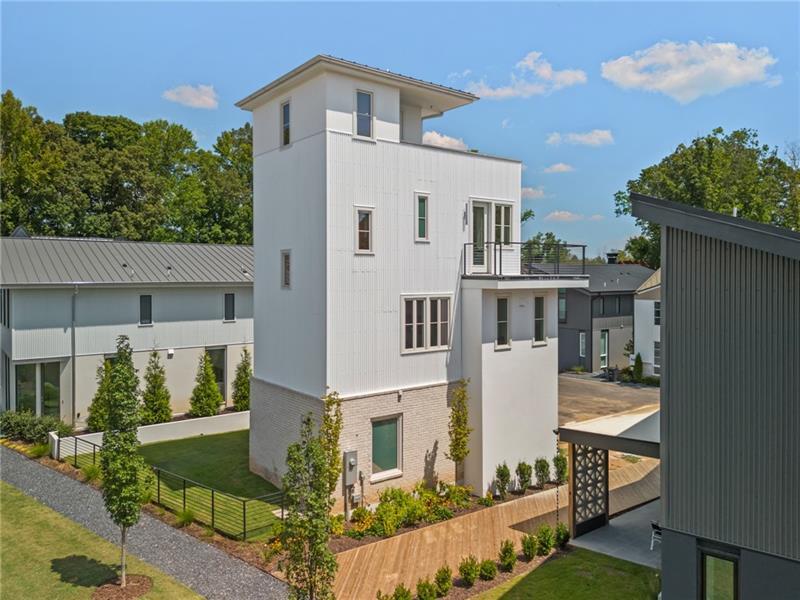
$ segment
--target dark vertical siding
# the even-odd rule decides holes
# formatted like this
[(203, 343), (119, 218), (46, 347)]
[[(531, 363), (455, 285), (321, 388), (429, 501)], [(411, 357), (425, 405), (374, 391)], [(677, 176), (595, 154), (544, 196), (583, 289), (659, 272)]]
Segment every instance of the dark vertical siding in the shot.
[(664, 228), (662, 310), (666, 316), (662, 330), (662, 496), (666, 527), (747, 548), (800, 560), (800, 261), (668, 227)]
[[(573, 288), (567, 288), (566, 294), (567, 302), (567, 321), (559, 324), (559, 370), (569, 369), (577, 365), (583, 365), (588, 371), (592, 371), (591, 358), (591, 299), (588, 294)], [(582, 330), (586, 332), (586, 357), (582, 359), (579, 355), (579, 332)]]

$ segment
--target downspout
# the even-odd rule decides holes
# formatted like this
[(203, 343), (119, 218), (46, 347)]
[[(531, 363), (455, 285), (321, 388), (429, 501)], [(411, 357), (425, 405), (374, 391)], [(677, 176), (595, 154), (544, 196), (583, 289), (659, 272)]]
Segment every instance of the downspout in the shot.
[(78, 292), (78, 286), (76, 283), (71, 300), (71, 356), (70, 360), (71, 364), (71, 424), (74, 428), (76, 420), (76, 303)]

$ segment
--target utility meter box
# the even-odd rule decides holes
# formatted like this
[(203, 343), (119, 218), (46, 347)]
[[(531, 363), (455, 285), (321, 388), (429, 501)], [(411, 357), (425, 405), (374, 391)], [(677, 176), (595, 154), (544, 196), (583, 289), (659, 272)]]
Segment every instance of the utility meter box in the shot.
[(346, 487), (357, 485), (358, 480), (358, 472), (357, 451), (352, 450), (350, 451), (345, 451), (343, 457), (344, 485)]

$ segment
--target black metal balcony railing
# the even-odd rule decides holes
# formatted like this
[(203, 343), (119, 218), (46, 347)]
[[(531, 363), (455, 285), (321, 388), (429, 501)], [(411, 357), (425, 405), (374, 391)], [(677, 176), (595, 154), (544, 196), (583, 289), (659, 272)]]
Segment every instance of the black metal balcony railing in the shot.
[(464, 244), (464, 275), (519, 276), (585, 275), (586, 257), (586, 246), (575, 244), (539, 244), (530, 241), (509, 243), (487, 242), (482, 244), (468, 243)]

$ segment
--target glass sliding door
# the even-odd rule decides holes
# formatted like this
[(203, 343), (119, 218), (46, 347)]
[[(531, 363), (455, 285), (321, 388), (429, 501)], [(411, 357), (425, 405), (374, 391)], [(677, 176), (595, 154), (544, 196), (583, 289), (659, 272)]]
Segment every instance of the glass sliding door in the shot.
[(15, 365), (15, 389), (16, 411), (29, 411), (36, 414), (36, 377), (37, 365), (35, 364), (19, 364)]
[(226, 352), (225, 348), (206, 349), (210, 358), (216, 382), (219, 390), (222, 396), (223, 400), (227, 401), (226, 394), (225, 376), (226, 372)]
[(60, 417), (60, 362), (51, 362), (40, 364), (41, 373), (40, 380), (41, 415)]

